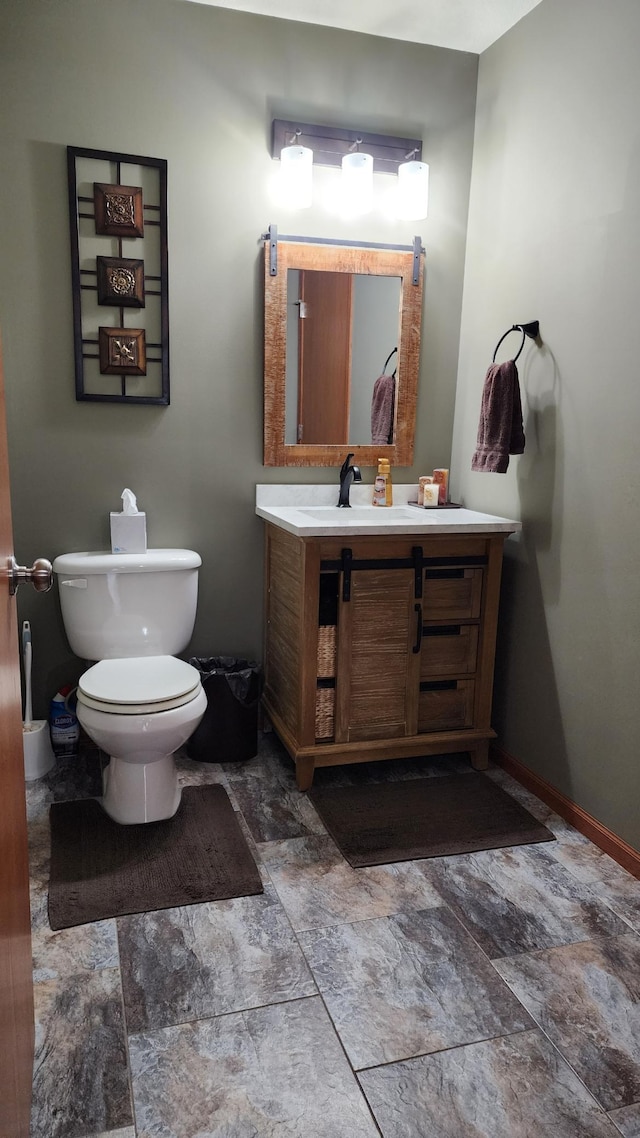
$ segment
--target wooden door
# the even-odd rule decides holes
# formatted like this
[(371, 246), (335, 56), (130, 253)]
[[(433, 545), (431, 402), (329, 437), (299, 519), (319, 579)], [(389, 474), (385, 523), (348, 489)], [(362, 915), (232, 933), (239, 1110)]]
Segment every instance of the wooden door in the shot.
[(3, 806), (0, 829), (0, 1138), (28, 1138), (31, 1095), (34, 1034), (27, 839), (22, 738), (22, 719), (17, 622), (15, 597), (10, 596), (5, 567), (13, 552), (2, 362), (0, 353), (0, 802)]
[(395, 569), (355, 570), (351, 575), (350, 600), (340, 602), (336, 688), (337, 692), (335, 742), (350, 742), (403, 737), (417, 734), (417, 715), (420, 674), (420, 662), (418, 626), (421, 621), (421, 606), (415, 599), (415, 575), (413, 570)]
[(298, 443), (347, 445), (349, 430), (351, 361), (352, 293), (352, 277), (350, 273), (314, 271), (300, 271), (300, 299), (303, 305), (299, 322)]

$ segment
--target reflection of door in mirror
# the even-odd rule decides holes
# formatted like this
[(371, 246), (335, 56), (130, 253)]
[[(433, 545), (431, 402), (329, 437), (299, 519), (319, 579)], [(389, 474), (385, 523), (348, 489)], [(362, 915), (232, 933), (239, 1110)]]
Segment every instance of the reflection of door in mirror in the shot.
[(300, 284), (298, 354), (298, 402), (297, 443), (344, 444), (348, 443), (351, 362), (352, 292), (352, 274), (309, 271), (299, 272)]
[(287, 444), (355, 445), (371, 443), (371, 406), (374, 386), (390, 353), (398, 343), (401, 300), (401, 278), (341, 272), (288, 269), (287, 283), (286, 384), (285, 440)]

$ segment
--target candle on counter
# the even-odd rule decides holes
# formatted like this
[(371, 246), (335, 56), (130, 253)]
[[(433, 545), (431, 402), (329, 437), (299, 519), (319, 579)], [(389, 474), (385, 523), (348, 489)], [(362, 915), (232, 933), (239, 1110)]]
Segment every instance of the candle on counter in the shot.
[(424, 484), (423, 491), (423, 504), (424, 508), (431, 508), (439, 506), (439, 498), (440, 486), (435, 483)]
[(433, 480), (439, 487), (439, 505), (446, 504), (449, 499), (448, 490), (449, 470), (444, 468), (438, 468), (433, 470)]

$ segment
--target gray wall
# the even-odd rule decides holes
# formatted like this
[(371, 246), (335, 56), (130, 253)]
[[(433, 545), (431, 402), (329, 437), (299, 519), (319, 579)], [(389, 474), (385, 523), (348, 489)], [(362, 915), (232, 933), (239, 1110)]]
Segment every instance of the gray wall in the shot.
[[(264, 469), (262, 464), (262, 307), (260, 234), (274, 221), (283, 232), (408, 244), (419, 231), (428, 250), (424, 329), (415, 466), (400, 476), (413, 481), (422, 470), (450, 463), (477, 71), (477, 56), (167, 0), (5, 0), (0, 8), (0, 325), (3, 334), (16, 553), (23, 564), (36, 556), (108, 545), (108, 510), (118, 509), (123, 486), (131, 486), (147, 516), (149, 544), (194, 547), (204, 556), (199, 615), (191, 650), (198, 653), (260, 654), (262, 634), (262, 524), (254, 515), (254, 485), (260, 481), (329, 481), (337, 472)], [(169, 268), (172, 404), (167, 408), (75, 403), (65, 151), (67, 144), (166, 158), (169, 171)], [(423, 138), (432, 173), (428, 222), (391, 223), (378, 214), (349, 225), (318, 207), (296, 216), (275, 209), (269, 186), (275, 168), (268, 150), (272, 117), (292, 118)], [(20, 614), (33, 624), (37, 716), (60, 681), (75, 678), (80, 667), (66, 648), (55, 592), (41, 598), (20, 590)]]
[[(523, 520), (522, 539), (507, 543), (494, 721), (506, 749), (630, 843), (640, 849), (638, 734), (638, 655), (640, 604), (640, 534), (637, 488), (640, 477), (640, 386), (637, 361), (640, 147), (639, 5), (636, 0), (546, 0), (481, 57), (452, 468), (454, 493), (470, 505)], [(511, 459), (507, 475), (471, 473), (483, 379), (498, 338), (512, 323), (540, 319), (543, 347), (528, 344), (518, 362), (527, 440), (524, 456)], [(500, 359), (512, 356), (521, 339), (515, 334), (502, 346)]]

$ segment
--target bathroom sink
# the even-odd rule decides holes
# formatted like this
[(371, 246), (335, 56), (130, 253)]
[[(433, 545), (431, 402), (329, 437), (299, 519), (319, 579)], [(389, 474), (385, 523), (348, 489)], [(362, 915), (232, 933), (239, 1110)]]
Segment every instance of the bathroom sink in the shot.
[(357, 506), (346, 508), (339, 508), (335, 506), (319, 506), (311, 508), (301, 508), (299, 512), (312, 520), (339, 526), (349, 526), (360, 523), (380, 525), (407, 522), (415, 523), (430, 520), (426, 511), (418, 514), (417, 509), (401, 507), (387, 507)]

